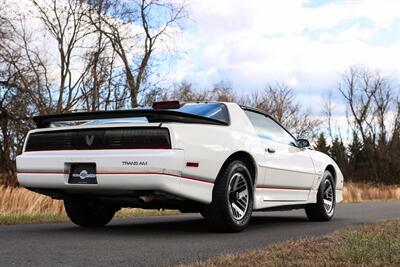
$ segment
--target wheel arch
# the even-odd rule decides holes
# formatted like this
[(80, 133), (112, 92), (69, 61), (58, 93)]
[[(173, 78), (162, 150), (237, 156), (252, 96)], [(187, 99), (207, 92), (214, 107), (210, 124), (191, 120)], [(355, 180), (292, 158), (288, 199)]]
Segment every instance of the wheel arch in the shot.
[(221, 167), (218, 173), (218, 177), (219, 177), (221, 173), (228, 165), (230, 163), (235, 160), (239, 160), (243, 162), (247, 167), (251, 175), (253, 186), (254, 188), (256, 183), (257, 179), (258, 172), (256, 163), (252, 155), (249, 153), (245, 151), (237, 151), (229, 156), (225, 161)]
[(333, 165), (329, 164), (325, 169), (325, 171), (329, 171), (332, 175), (334, 180), (335, 185), (336, 184), (337, 178), (337, 174), (335, 169)]

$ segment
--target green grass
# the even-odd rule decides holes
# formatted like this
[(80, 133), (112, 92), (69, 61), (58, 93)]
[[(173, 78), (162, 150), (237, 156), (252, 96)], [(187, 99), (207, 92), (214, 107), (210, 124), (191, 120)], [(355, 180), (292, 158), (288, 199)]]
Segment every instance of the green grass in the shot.
[[(0, 214), (0, 225), (26, 224), (41, 223), (49, 223), (64, 222), (68, 222), (69, 220), (66, 214), (48, 214), (26, 215), (4, 215)], [(124, 219), (138, 217), (157, 216), (172, 215), (181, 214), (177, 211), (173, 210), (155, 210), (133, 209), (122, 209), (116, 213), (114, 219)]]
[(176, 210), (155, 210), (149, 209), (151, 210), (141, 209), (133, 209), (125, 208), (127, 209), (122, 209), (118, 212), (116, 214), (114, 218), (119, 219), (123, 219), (137, 217), (159, 216), (171, 215), (175, 215), (180, 214), (180, 212)]
[(353, 229), (341, 230), (324, 236), (299, 240), (289, 241), (261, 249), (239, 254), (230, 254), (181, 266), (290, 266), (400, 266), (400, 220), (382, 222)]
[(331, 254), (332, 259), (336, 261), (343, 261), (353, 264), (365, 265), (370, 264), (374, 264), (378, 265), (383, 264), (389, 264), (400, 265), (400, 221), (393, 221), (378, 225), (366, 226), (360, 230), (354, 231), (349, 231), (343, 234), (343, 241), (342, 246), (332, 253)]
[(69, 220), (66, 215), (43, 214), (38, 214), (40, 215), (0, 215), (0, 225), (4, 225), (23, 224), (41, 223), (45, 223), (64, 222)]

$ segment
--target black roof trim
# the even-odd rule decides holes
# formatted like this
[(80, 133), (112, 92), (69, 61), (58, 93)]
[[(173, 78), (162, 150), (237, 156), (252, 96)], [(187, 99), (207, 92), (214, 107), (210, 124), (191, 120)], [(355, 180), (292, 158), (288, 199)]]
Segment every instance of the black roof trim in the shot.
[(239, 105), (242, 109), (247, 110), (248, 110), (260, 113), (272, 118), (272, 116), (264, 111), (260, 109), (247, 106), (243, 105)]

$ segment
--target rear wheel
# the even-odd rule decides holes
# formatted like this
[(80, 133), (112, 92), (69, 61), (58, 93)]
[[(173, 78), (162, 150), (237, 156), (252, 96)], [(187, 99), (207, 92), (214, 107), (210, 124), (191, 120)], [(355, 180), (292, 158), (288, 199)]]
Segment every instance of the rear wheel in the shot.
[(250, 222), (253, 206), (253, 187), (250, 173), (244, 163), (240, 161), (233, 161), (225, 168), (217, 179), (214, 185), (213, 195), (213, 199), (211, 204), (205, 207), (201, 213), (205, 218), (207, 223), (213, 228), (219, 231), (230, 232), (238, 232), (244, 230)]
[(98, 227), (103, 226), (110, 222), (115, 214), (117, 210), (114, 206), (108, 205), (94, 200), (90, 200), (82, 198), (73, 198), (69, 199), (64, 199), (64, 206), (67, 214), (71, 221), (76, 224), (83, 227)]
[(325, 171), (324, 175), (319, 187), (317, 195), (317, 203), (313, 204), (307, 205), (305, 209), (307, 216), (311, 221), (329, 221), (333, 217), (335, 210), (336, 199), (335, 198), (335, 187), (334, 180), (332, 175), (329, 171)]

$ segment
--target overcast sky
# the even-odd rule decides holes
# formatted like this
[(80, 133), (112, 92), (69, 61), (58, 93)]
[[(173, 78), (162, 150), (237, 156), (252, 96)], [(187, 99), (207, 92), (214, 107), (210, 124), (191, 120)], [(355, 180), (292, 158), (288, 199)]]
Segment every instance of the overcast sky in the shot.
[(297, 1), (249, 0), (193, 0), (188, 2), (190, 18), (194, 21), (185, 29), (184, 38), (181, 44), (183, 53), (174, 68), (171, 78), (176, 81), (187, 80), (200, 87), (207, 87), (220, 80), (230, 81), (235, 89), (261, 89), (268, 83), (276, 81), (285, 82), (294, 88), (300, 99), (304, 100), (307, 105), (312, 105), (330, 90), (335, 89), (335, 84), (344, 70), (354, 64), (363, 64), (393, 77), (399, 77), (400, 69), (400, 0), (365, 1), (361, 0), (338, 1), (302, 0)]

